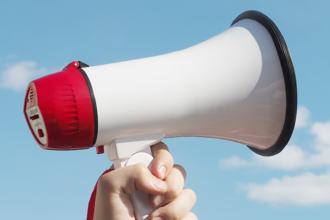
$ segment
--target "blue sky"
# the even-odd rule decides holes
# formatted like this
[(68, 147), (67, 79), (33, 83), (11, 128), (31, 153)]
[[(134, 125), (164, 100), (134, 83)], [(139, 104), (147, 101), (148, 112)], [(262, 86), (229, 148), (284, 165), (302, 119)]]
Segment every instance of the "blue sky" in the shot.
[(111, 165), (105, 155), (96, 155), (95, 149), (70, 152), (45, 151), (38, 147), (29, 131), (23, 116), (23, 104), (25, 88), (30, 81), (43, 75), (59, 71), (67, 64), (75, 60), (80, 60), (92, 66), (158, 55), (186, 48), (192, 46), (224, 31), (239, 14), (247, 10), (258, 10), (269, 16), (280, 29), (290, 49), (295, 67), (298, 87), (298, 100), (299, 108), (296, 129), (286, 149), (280, 154), (272, 158), (259, 158), (243, 145), (221, 140), (197, 138), (177, 138), (165, 140), (174, 156), (175, 162), (184, 166), (188, 174), (186, 186), (196, 191), (198, 200), (193, 210), (200, 219), (299, 219), (304, 220), (329, 218), (330, 194), (330, 105), (327, 97), (330, 92), (329, 56), (330, 18), (328, 1), (292, 1), (244, 0), (218, 1), (214, 0), (146, 1), (76, 1), (72, 0), (44, 1), (32, 0), (30, 1), (7, 1), (1, 4), (0, 11), (0, 122), (0, 136), (1, 140), (0, 155), (0, 219), (85, 219), (90, 194), (99, 175)]

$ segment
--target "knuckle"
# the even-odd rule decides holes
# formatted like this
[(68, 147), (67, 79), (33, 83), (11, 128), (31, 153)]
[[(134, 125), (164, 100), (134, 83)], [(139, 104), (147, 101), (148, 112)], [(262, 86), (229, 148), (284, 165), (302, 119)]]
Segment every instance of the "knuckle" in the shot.
[(162, 142), (157, 143), (155, 146), (154, 144), (155, 147), (160, 149), (164, 149), (168, 151), (169, 150), (166, 144)]
[(198, 220), (198, 218), (194, 213), (190, 212), (189, 215), (190, 213), (190, 219), (193, 220)]
[(124, 187), (123, 188), (123, 192), (124, 190), (125, 194), (130, 195), (142, 188), (142, 190), (144, 185), (143, 183), (148, 171), (148, 169), (144, 164), (138, 163), (139, 164), (135, 164), (125, 167), (128, 171), (126, 176), (127, 176), (125, 183), (123, 183)]
[(160, 142), (152, 146), (152, 148), (151, 148), (154, 155), (159, 153), (160, 152), (161, 152), (165, 150), (165, 151), (169, 152), (169, 150), (166, 144), (162, 143), (164, 142)]
[(186, 192), (187, 194), (192, 201), (196, 202), (197, 198), (197, 197), (194, 191), (190, 189), (183, 189), (185, 190), (185, 194)]
[(166, 220), (181, 220), (181, 217), (179, 209), (176, 207), (171, 206), (173, 207), (169, 208), (164, 212), (165, 216), (164, 216)]
[(135, 164), (132, 166), (132, 170), (131, 171), (133, 176), (136, 176), (138, 178), (144, 176), (146, 172), (147, 173), (149, 171), (148, 169), (144, 164), (138, 163), (139, 164)]
[(187, 175), (186, 171), (181, 165), (175, 164), (174, 167), (175, 168), (179, 170), (183, 176), (185, 179)]
[(182, 220), (182, 218), (183, 218), (181, 209), (177, 207), (176, 206), (173, 210), (173, 220)]
[(99, 184), (103, 185), (108, 183), (109, 182), (108, 177), (107, 179), (105, 175), (102, 175), (98, 180), (98, 184)]
[(168, 165), (169, 166), (171, 166), (169, 167), (173, 166), (174, 162), (174, 159), (170, 153), (168, 154), (170, 155), (167, 160), (169, 161), (167, 161)]
[(171, 201), (180, 196), (182, 189), (178, 189), (177, 187), (172, 187), (174, 186), (170, 185), (166, 193), (167, 197), (167, 199)]
[(112, 189), (116, 188), (112, 186), (116, 185), (115, 184), (112, 177), (111, 179), (109, 176), (110, 175), (102, 175), (98, 180), (98, 187), (104, 189)]
[(178, 213), (180, 213), (178, 209), (179, 208), (174, 207), (176, 208), (173, 208), (173, 218), (171, 219), (176, 220), (180, 220), (180, 214)]

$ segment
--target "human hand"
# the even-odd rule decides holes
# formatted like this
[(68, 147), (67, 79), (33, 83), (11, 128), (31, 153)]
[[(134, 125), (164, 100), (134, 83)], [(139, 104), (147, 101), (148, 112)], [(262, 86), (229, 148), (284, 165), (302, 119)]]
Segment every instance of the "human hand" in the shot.
[(190, 210), (196, 202), (196, 195), (191, 189), (183, 189), (186, 173), (184, 169), (179, 165), (175, 165), (172, 157), (168, 150), (167, 146), (163, 143), (159, 143), (151, 147), (154, 158), (152, 172), (149, 171), (147, 167), (141, 164), (137, 164), (120, 168), (101, 176), (98, 182), (96, 196), (94, 216), (93, 220), (135, 220), (133, 207), (131, 202), (129, 196), (137, 191), (139, 191), (150, 194), (149, 201), (152, 206), (158, 207), (154, 212), (149, 215), (149, 220), (196, 220), (197, 218)]

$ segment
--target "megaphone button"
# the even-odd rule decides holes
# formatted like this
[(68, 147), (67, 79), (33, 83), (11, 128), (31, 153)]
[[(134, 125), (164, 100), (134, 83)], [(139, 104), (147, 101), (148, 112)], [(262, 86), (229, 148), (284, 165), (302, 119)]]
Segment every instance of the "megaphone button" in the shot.
[(43, 133), (42, 129), (38, 129), (38, 135), (40, 138), (44, 137), (44, 133)]

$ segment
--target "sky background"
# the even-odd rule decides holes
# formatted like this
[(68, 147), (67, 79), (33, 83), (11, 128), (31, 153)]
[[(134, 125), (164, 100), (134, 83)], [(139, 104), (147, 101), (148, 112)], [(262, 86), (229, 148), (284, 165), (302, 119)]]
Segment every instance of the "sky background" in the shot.
[(298, 89), (298, 114), (296, 128), (288, 145), (281, 154), (270, 158), (263, 158), (254, 154), (244, 145), (222, 140), (199, 138), (177, 138), (165, 140), (168, 145), (176, 163), (180, 164), (187, 170), (188, 176), (185, 186), (194, 190), (198, 199), (193, 211), (200, 219), (264, 219), (271, 220), (284, 219), (317, 220), (330, 219), (330, 105), (328, 100), (330, 76), (329, 72), (330, 28), (329, 1), (291, 0), (240, 0), (222, 1), (218, 0), (142, 1), (125, 0), (117, 1), (76, 1), (72, 0), (42, 1), (34, 0), (20, 1), (2, 1), (0, 9), (0, 150), (0, 219), (45, 219), (50, 220), (85, 219), (89, 198), (95, 183), (100, 174), (111, 166), (105, 155), (96, 155), (94, 148), (88, 150), (67, 152), (44, 151), (37, 145), (30, 132), (23, 116), (23, 103), (26, 86), (30, 81), (44, 75), (59, 71), (66, 65), (75, 60), (80, 60), (92, 66), (164, 54), (186, 48), (208, 39), (228, 29), (233, 20), (241, 13), (247, 10), (258, 10), (270, 17), (280, 29), (291, 52), (295, 67)]

